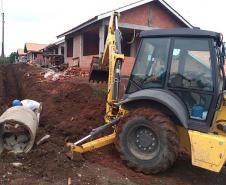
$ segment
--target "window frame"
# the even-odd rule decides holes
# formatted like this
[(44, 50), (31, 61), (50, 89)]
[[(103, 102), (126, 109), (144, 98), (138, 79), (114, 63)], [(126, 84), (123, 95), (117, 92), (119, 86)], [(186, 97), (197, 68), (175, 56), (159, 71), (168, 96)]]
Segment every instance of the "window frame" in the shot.
[(200, 130), (201, 128), (204, 131), (208, 130), (212, 122), (215, 112), (219, 93), (218, 90), (217, 77), (216, 73), (217, 65), (216, 60), (217, 62), (216, 55), (214, 48), (214, 41), (212, 38), (208, 38), (204, 37), (205, 38), (195, 37), (191, 37), (192, 40), (193, 39), (204, 40), (208, 40), (209, 49), (210, 53), (212, 75), (213, 87), (213, 91), (206, 91), (198, 89), (193, 89), (176, 87), (172, 87), (168, 86), (168, 82), (170, 77), (170, 71), (172, 63), (174, 46), (175, 44), (175, 40), (180, 39), (190, 39), (191, 38), (186, 37), (171, 37), (170, 49), (169, 53), (168, 64), (166, 80), (165, 87), (163, 88), (170, 90), (171, 92), (176, 91), (181, 91), (192, 92), (202, 94), (211, 95), (212, 97), (206, 120), (197, 120), (190, 117), (188, 108), (182, 98), (179, 97), (183, 102), (187, 110), (188, 118), (189, 118), (188, 122), (189, 128), (196, 129)]
[[(138, 90), (143, 89), (164, 89), (167, 81), (166, 82), (168, 69), (169, 63), (170, 52), (171, 44), (171, 37), (162, 37), (154, 38), (156, 37), (151, 37), (149, 38), (145, 38), (141, 39), (140, 45), (136, 56), (136, 59), (133, 66), (129, 79), (129, 83), (130, 83), (138, 87)], [(139, 57), (141, 52), (142, 52), (142, 48), (144, 43), (147, 39), (163, 39), (167, 40), (166, 55), (166, 62), (165, 60), (166, 64), (165, 73), (166, 73), (162, 83), (161, 84), (161, 88), (160, 86), (158, 87), (149, 87), (143, 88), (145, 87), (140, 86), (140, 84), (136, 83), (137, 82), (133, 80), (133, 73), (137, 64), (138, 60)], [(126, 94), (131, 94), (131, 92), (129, 92), (129, 84), (126, 89)]]
[[(205, 94), (208, 94), (205, 92), (210, 92), (212, 94), (214, 91), (215, 87), (214, 82), (215, 82), (214, 75), (215, 75), (214, 70), (213, 66), (214, 68), (212, 60), (213, 61), (212, 55), (213, 56), (211, 49), (213, 47), (210, 47), (211, 42), (209, 38), (208, 40), (208, 44), (210, 55), (211, 61), (210, 66), (212, 82), (213, 82), (212, 87), (213, 89), (210, 91), (208, 91), (196, 88), (177, 87), (170, 87), (168, 81), (169, 83), (171, 69), (173, 56), (173, 52), (175, 48), (174, 49), (175, 41), (181, 39), (185, 39), (189, 40), (189, 38), (177, 37), (175, 38), (171, 38), (171, 42), (170, 51), (169, 50), (170, 54), (169, 53), (170, 58), (168, 60), (168, 64), (169, 68), (167, 68), (168, 71), (166, 81), (167, 79), (165, 86), (165, 88), (172, 88), (176, 89), (174, 88), (181, 89), (189, 89), (195, 92), (195, 91), (197, 92), (201, 92)], [(206, 38), (202, 39), (203, 38), (190, 38), (192, 39), (203, 40), (207, 40)], [(184, 65), (186, 65), (185, 62)]]

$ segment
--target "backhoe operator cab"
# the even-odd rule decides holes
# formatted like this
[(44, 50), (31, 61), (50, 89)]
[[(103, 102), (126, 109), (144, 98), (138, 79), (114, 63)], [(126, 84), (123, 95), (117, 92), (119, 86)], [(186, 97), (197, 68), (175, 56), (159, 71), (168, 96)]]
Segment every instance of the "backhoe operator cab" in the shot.
[(224, 75), (222, 54), (224, 54), (222, 48), (222, 42), (220, 34), (213, 32), (196, 29), (172, 29), (168, 30), (154, 30), (141, 33), (142, 42), (140, 47), (132, 73), (130, 77), (125, 97), (123, 102), (129, 102), (143, 99), (155, 101), (166, 106), (176, 114), (184, 127), (201, 131), (208, 132), (212, 123), (215, 112), (217, 108), (217, 103), (223, 90)]
[(157, 173), (165, 170), (173, 164), (177, 157), (178, 151), (180, 147), (184, 147), (191, 153), (192, 159), (192, 164), (212, 171), (219, 172), (224, 164), (226, 156), (226, 114), (225, 99), (223, 95), (224, 85), (224, 61), (225, 53), (222, 35), (218, 33), (196, 29), (180, 29), (159, 29), (147, 31), (141, 33), (141, 43), (123, 100), (119, 102), (120, 107), (126, 112), (122, 119), (123, 124), (117, 126), (116, 131), (116, 146), (122, 158), (128, 165), (136, 170), (145, 173)]

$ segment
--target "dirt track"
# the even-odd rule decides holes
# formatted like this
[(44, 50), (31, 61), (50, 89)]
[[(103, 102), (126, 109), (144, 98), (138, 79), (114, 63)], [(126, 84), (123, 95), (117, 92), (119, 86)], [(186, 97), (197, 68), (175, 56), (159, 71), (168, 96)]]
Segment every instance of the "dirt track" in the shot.
[[(224, 170), (218, 174), (209, 172), (191, 165), (189, 159), (179, 159), (173, 167), (162, 175), (144, 175), (133, 171), (124, 166), (120, 159), (118, 154), (113, 145), (104, 148), (81, 156), (76, 156), (74, 162), (66, 157), (67, 150), (64, 145), (66, 140), (75, 140), (87, 134), (93, 128), (102, 124), (105, 106), (105, 85), (89, 84), (86, 78), (75, 77), (69, 80), (51, 82), (43, 80), (43, 70), (25, 65), (11, 65), (9, 66), (0, 66), (0, 114), (9, 106), (12, 99), (17, 98), (28, 98), (43, 102), (43, 111), (37, 136), (37, 140), (47, 134), (51, 134), (51, 138), (45, 143), (39, 146), (35, 146), (29, 154), (18, 156), (3, 154), (0, 159), (0, 184), (21, 185), (34, 185), (48, 185), (52, 184), (61, 185), (67, 184), (68, 176), (72, 179), (73, 184), (122, 185), (131, 185), (135, 184), (148, 185), (191, 185), (195, 184), (206, 185), (226, 185), (226, 171)], [(19, 167), (11, 166), (13, 162), (21, 162), (23, 166)]]

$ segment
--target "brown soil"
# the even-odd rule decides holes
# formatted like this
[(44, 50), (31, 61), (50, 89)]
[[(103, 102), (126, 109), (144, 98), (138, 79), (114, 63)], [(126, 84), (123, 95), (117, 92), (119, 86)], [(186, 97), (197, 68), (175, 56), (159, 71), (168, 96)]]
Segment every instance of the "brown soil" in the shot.
[[(66, 154), (68, 151), (65, 145), (66, 140), (75, 141), (89, 133), (91, 129), (103, 124), (103, 118), (105, 111), (106, 84), (89, 84), (87, 78), (75, 77), (66, 80), (52, 81), (46, 81), (43, 77), (43, 69), (33, 67), (25, 65), (16, 65), (0, 66), (0, 114), (9, 107), (12, 100), (16, 98), (23, 99), (33, 99), (43, 103), (43, 111), (41, 117), (37, 138), (37, 141), (48, 133), (51, 137), (43, 144), (35, 147), (27, 154), (16, 156), (12, 154), (2, 153), (0, 160), (0, 184), (21, 185), (31, 185), (48, 185), (52, 184), (61, 185), (67, 184), (68, 178), (70, 177), (73, 185), (97, 184), (103, 185), (107, 184), (112, 185), (131, 185), (135, 184), (148, 185), (190, 185), (194, 184), (209, 185), (224, 185), (226, 181), (225, 170), (218, 174), (212, 173), (191, 165), (189, 159), (178, 160), (174, 166), (166, 172), (160, 175), (145, 175), (141, 173), (137, 173), (125, 166), (120, 159), (118, 153), (112, 144), (99, 150), (75, 157), (73, 161), (68, 158)], [(23, 166), (15, 167), (11, 164), (14, 162), (21, 162)]]

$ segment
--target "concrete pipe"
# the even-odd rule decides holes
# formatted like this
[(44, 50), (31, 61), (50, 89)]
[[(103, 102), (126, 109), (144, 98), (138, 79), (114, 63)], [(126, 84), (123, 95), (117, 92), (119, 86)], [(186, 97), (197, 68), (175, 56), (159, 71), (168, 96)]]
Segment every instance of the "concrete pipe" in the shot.
[(37, 130), (39, 122), (39, 113), (35, 113), (31, 110), (25, 107), (21, 106), (17, 106), (15, 107), (10, 108), (5, 112), (4, 112), (0, 118), (0, 152), (2, 152), (4, 148), (5, 149), (11, 152), (16, 153), (26, 153), (30, 151), (34, 143)]

